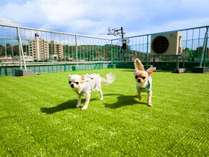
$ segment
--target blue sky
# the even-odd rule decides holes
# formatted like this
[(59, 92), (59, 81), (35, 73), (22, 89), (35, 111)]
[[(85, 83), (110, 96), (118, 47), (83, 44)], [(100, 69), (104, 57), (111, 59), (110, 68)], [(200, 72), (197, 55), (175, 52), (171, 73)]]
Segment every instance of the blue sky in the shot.
[(157, 32), (205, 25), (209, 25), (209, 0), (136, 0), (71, 0), (0, 0), (0, 23), (21, 25), (31, 27), (49, 29), (59, 31), (74, 33), (98, 35), (103, 35), (107, 33), (107, 28), (109, 27), (113, 28), (123, 26), (128, 35), (133, 35)]

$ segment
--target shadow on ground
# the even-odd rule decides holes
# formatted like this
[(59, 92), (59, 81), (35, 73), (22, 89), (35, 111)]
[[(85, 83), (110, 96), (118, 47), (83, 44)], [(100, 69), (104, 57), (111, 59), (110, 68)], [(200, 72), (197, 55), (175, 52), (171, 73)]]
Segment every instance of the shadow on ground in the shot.
[[(146, 105), (148, 104), (144, 102), (140, 102), (137, 97), (138, 96), (132, 95), (127, 95), (117, 94), (113, 94), (109, 93), (111, 94), (107, 94), (103, 95), (106, 97), (110, 96), (114, 96), (117, 97), (117, 101), (114, 103), (109, 103), (111, 104), (105, 103), (104, 102), (105, 107), (114, 109), (117, 108), (130, 105)], [(77, 100), (78, 99), (72, 99), (74, 100), (69, 100), (67, 101), (52, 107), (44, 107), (40, 108), (40, 110), (42, 113), (51, 114), (58, 112), (64, 111), (64, 110), (68, 109), (72, 109), (76, 108)], [(98, 100), (94, 98), (92, 100), (91, 98), (90, 104), (93, 101)], [(82, 103), (83, 105), (84, 100), (83, 98)]]
[(133, 95), (129, 95), (113, 94), (107, 94), (104, 96), (115, 96), (117, 97), (117, 101), (114, 103), (110, 104), (104, 103), (105, 107), (115, 109), (115, 108), (119, 108), (124, 106), (135, 105), (147, 105), (147, 103), (143, 102), (141, 102), (139, 101), (137, 96)]
[(56, 113), (54, 112), (59, 112), (64, 110), (72, 108), (76, 108), (76, 106), (77, 100), (75, 99), (73, 100), (69, 100), (65, 102), (52, 107), (44, 107), (40, 108), (40, 111), (44, 113), (51, 114)]
[[(69, 100), (65, 102), (52, 107), (44, 107), (40, 108), (40, 111), (44, 113), (51, 114), (58, 112), (63, 111), (67, 109), (71, 109), (76, 108), (77, 100), (78, 99), (73, 99), (75, 100)], [(97, 99), (95, 99), (90, 100), (93, 101)], [(84, 98), (82, 101), (83, 104), (84, 100)]]

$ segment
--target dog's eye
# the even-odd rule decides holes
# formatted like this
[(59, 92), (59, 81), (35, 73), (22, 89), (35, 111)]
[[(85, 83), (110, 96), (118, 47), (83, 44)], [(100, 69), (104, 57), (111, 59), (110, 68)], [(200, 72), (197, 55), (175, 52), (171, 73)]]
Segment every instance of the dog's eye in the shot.
[(137, 79), (137, 76), (134, 77)]
[(142, 79), (145, 79), (147, 77), (142, 77)]
[(80, 83), (78, 82), (74, 82), (78, 85)]
[(69, 84), (71, 84), (71, 81), (69, 81)]

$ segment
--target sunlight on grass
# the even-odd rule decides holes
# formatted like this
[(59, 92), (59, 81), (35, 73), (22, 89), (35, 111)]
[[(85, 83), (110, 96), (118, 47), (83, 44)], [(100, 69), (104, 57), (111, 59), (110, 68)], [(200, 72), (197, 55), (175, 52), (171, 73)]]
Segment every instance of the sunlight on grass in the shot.
[[(0, 131), (0, 156), (105, 156), (178, 156), (209, 156), (209, 150), (209, 74), (194, 74), (190, 73), (180, 74), (158, 72), (153, 75), (153, 107), (151, 108), (146, 106), (146, 94), (143, 94), (143, 98), (140, 103), (136, 97), (135, 81), (132, 70), (120, 69), (106, 69), (94, 71), (93, 72), (103, 75), (111, 71), (116, 77), (116, 81), (111, 85), (103, 85), (104, 96), (104, 100), (100, 102), (98, 93), (93, 93), (91, 101), (88, 110), (82, 111), (76, 108), (76, 95), (68, 86), (67, 77), (69, 73), (55, 73), (45, 74), (23, 77), (0, 77), (0, 120), (1, 124)], [(76, 73), (91, 73), (92, 71), (80, 71)]]

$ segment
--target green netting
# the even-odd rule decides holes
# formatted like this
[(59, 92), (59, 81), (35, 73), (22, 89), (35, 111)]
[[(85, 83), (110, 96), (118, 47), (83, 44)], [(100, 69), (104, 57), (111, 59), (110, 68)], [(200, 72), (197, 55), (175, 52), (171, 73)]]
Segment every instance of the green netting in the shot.
[[(121, 38), (113, 40), (88, 36), (77, 35), (48, 31), (44, 31), (30, 28), (18, 28), (22, 42), (22, 46), (17, 35), (17, 27), (7, 26), (0, 26), (0, 75), (10, 75), (14, 74), (14, 69), (20, 66), (19, 48), (22, 47), (28, 69), (32, 70), (36, 73), (45, 72), (53, 72), (86, 69), (98, 69), (108, 67), (133, 68), (133, 59), (137, 57), (140, 58), (146, 67), (153, 65), (160, 69), (168, 70), (175, 69), (177, 66), (186, 68), (191, 69), (198, 66), (208, 67), (209, 63), (208, 32), (207, 33), (208, 26), (177, 30), (171, 32), (177, 32), (181, 34), (181, 50), (182, 52), (180, 56), (170, 55), (157, 55), (153, 56), (152, 52), (152, 37), (156, 34), (150, 34), (134, 36), (126, 38), (126, 45), (124, 49)], [(36, 51), (37, 43), (38, 43), (40, 51)]]

